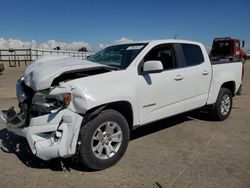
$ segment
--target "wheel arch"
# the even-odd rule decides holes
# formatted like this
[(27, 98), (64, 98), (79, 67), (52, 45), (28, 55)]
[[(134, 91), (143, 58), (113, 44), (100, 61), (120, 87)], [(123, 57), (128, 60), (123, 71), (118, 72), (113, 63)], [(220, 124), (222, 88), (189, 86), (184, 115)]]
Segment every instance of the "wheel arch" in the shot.
[(233, 81), (229, 81), (224, 83), (223, 83), (220, 88), (226, 88), (230, 90), (232, 94), (232, 96), (235, 96), (236, 90), (236, 83)]
[(122, 114), (127, 121), (129, 126), (130, 131), (133, 127), (134, 119), (134, 115), (132, 106), (130, 102), (126, 101), (114, 101), (116, 102), (112, 102), (104, 104), (94, 107), (90, 109), (85, 113), (85, 117), (83, 121), (83, 124), (90, 120), (94, 118), (100, 113), (104, 110), (106, 109), (110, 109), (115, 110)]

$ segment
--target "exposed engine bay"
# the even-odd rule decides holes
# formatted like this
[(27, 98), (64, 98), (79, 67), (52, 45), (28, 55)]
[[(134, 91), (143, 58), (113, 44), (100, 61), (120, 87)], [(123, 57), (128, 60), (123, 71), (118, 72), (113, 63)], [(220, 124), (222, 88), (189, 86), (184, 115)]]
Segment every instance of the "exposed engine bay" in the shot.
[(107, 67), (94, 67), (96, 68), (92, 68), (79, 70), (68, 71), (63, 73), (54, 79), (51, 86), (55, 86), (59, 84), (59, 83), (63, 81), (66, 82), (71, 80), (80, 78), (84, 77), (91, 76), (108, 72), (112, 71), (111, 70), (111, 68)]

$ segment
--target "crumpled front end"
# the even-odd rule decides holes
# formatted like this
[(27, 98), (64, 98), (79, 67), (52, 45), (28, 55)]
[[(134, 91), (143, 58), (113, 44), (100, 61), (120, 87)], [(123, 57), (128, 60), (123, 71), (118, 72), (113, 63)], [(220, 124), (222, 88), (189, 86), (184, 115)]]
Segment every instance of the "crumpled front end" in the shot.
[[(35, 92), (31, 89), (26, 87), (22, 80), (19, 80), (17, 84), (17, 96), (19, 103), (20, 112), (16, 113), (13, 108), (5, 111), (1, 111), (0, 115), (2, 120), (4, 121), (8, 130), (15, 134), (26, 138), (31, 149), (34, 155), (44, 160), (48, 160), (59, 157), (63, 157), (64, 158), (72, 156), (76, 153), (76, 147), (79, 133), (83, 117), (68, 107), (71, 99), (70, 92), (65, 88), (61, 88), (57, 89), (56, 94), (51, 94), (51, 91), (42, 92)], [(61, 95), (57, 93), (61, 91)], [(69, 104), (64, 104), (66, 102)]]

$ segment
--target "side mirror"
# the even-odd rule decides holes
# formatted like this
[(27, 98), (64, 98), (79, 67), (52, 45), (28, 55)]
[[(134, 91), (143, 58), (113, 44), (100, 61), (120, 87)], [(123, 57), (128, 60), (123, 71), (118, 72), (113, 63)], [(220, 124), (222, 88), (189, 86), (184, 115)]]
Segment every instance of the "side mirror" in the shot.
[(242, 41), (242, 49), (245, 45), (245, 41)]
[(143, 66), (142, 73), (145, 74), (154, 73), (158, 73), (163, 71), (163, 66), (161, 61), (153, 60), (151, 61), (146, 61)]

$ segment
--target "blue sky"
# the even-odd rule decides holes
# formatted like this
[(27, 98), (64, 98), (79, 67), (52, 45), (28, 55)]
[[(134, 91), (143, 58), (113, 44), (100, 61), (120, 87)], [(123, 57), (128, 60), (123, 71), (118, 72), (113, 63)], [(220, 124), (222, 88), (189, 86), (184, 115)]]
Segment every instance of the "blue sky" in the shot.
[(95, 0), (72, 0), (68, 1), (64, 0), (43, 0), (39, 1), (31, 0), (0, 0), (0, 38), (8, 39), (11, 38), (26, 41), (36, 40), (39, 43), (52, 39), (58, 41), (70, 42), (75, 41), (85, 41), (95, 48), (101, 43), (110, 44), (124, 36), (125, 37), (134, 40), (173, 38), (175, 34), (178, 34), (177, 38), (200, 41), (209, 46), (214, 37), (223, 36), (230, 36), (244, 39), (249, 47), (250, 39), (250, 0), (213, 0), (182, 0), (164, 0), (128, 0), (124, 1), (114, 0), (99, 1)]

